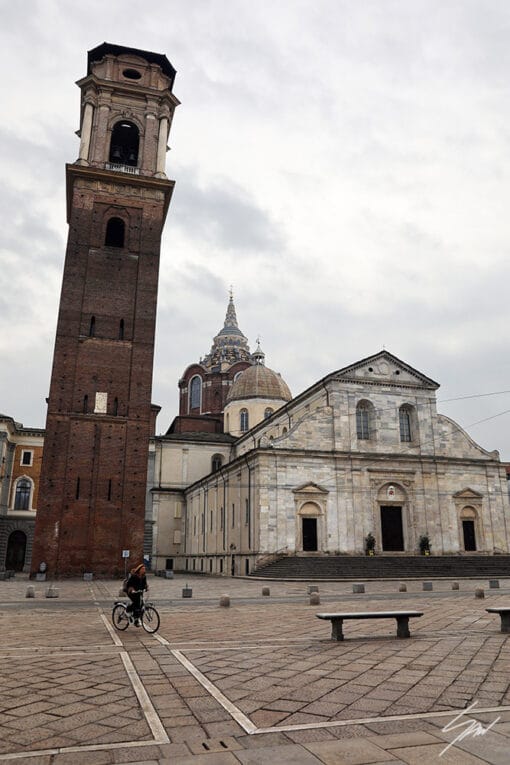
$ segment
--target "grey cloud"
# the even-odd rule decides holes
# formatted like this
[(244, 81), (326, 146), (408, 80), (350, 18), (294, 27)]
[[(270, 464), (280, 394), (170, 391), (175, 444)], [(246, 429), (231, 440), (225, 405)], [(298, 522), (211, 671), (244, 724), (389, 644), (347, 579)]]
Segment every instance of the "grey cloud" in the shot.
[(215, 245), (228, 250), (236, 250), (262, 253), (283, 247), (280, 229), (267, 212), (257, 205), (247, 192), (228, 180), (217, 183), (199, 184), (192, 170), (183, 168), (181, 171), (183, 178), (176, 188), (172, 204), (174, 224), (203, 242), (211, 241)]

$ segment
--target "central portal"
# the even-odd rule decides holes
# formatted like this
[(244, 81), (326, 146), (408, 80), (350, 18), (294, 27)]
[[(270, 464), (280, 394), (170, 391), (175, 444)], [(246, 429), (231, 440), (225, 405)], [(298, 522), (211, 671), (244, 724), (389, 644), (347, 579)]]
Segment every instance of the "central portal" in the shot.
[(380, 510), (381, 516), (381, 525), (382, 547), (382, 551), (404, 551), (404, 542), (402, 522), (402, 506), (381, 506)]
[(302, 517), (302, 529), (303, 551), (317, 551), (317, 519), (309, 517)]

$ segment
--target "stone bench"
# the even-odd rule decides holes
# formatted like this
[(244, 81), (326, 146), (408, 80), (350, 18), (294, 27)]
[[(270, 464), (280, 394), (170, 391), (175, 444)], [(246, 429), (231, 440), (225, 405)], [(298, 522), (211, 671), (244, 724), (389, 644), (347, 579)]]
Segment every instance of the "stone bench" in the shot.
[(331, 621), (332, 625), (332, 630), (331, 639), (339, 641), (344, 639), (342, 628), (344, 619), (371, 619), (394, 618), (397, 622), (397, 637), (402, 638), (410, 638), (409, 625), (409, 618), (421, 617), (424, 612), (412, 611), (380, 611), (378, 612), (353, 612), (331, 613), (324, 613), (316, 614), (317, 618)]
[(498, 613), (501, 618), (501, 633), (510, 633), (510, 607), (490, 607), (485, 610), (490, 613)]

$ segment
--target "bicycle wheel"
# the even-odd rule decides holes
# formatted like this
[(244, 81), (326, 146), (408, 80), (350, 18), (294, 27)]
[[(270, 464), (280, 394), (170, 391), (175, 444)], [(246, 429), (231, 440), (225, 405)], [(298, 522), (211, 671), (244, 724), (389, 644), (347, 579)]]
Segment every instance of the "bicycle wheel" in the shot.
[(117, 604), (113, 607), (112, 614), (112, 622), (114, 627), (118, 630), (124, 631), (128, 627), (129, 623), (129, 618), (126, 612), (126, 606), (123, 604)]
[(150, 605), (144, 607), (141, 619), (144, 630), (149, 633), (155, 633), (158, 629), (160, 625), (160, 618), (158, 613), (154, 606)]

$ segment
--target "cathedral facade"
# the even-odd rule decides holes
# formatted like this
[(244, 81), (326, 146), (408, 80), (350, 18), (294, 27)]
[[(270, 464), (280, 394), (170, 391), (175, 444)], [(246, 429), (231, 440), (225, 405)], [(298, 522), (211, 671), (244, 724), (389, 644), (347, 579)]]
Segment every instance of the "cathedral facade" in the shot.
[(251, 364), (235, 378), (227, 394), (223, 414), (223, 433), (169, 432), (153, 441), (156, 479), (152, 488), (153, 567), (194, 572), (247, 575), (277, 555), (364, 554), (371, 544), (376, 553), (417, 554), (424, 544), (431, 555), (474, 553), (496, 554), (510, 552), (510, 512), (506, 471), (496, 452), (483, 449), (457, 424), (436, 410), (437, 383), (385, 350), (329, 374), (293, 399), (281, 376), (266, 367), (259, 347), (251, 357)]

